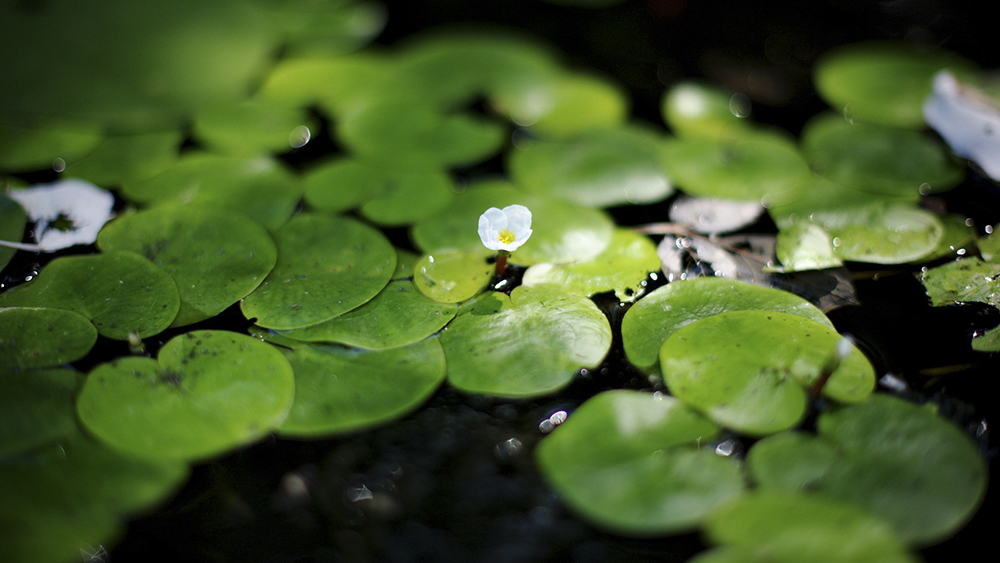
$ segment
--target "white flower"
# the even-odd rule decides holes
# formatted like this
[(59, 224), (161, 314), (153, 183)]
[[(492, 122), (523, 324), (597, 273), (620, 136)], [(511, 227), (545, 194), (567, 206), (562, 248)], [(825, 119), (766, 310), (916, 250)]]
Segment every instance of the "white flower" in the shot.
[(481, 215), (478, 226), (478, 233), (484, 245), (491, 250), (514, 251), (527, 241), (532, 234), (531, 223), (531, 213), (526, 207), (519, 205), (511, 205), (503, 209), (491, 208)]

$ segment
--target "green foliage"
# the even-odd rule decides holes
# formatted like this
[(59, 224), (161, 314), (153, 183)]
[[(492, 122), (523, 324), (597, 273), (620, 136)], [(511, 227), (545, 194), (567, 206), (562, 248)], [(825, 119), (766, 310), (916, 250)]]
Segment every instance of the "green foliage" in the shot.
[[(23, 235), (26, 222), (26, 214), (24, 208), (14, 200), (4, 194), (0, 194), (0, 241), (4, 241), (15, 242), (20, 240)], [(0, 246), (0, 270), (4, 269), (17, 251), (11, 247)]]
[(80, 160), (67, 164), (66, 173), (101, 186), (119, 186), (135, 183), (153, 176), (171, 167), (178, 160), (178, 150), (182, 140), (181, 132), (173, 130), (123, 134), (104, 137), (100, 144)]
[(672, 397), (624, 390), (603, 392), (588, 400), (537, 447), (536, 454), (539, 470), (572, 508), (600, 526), (621, 534), (643, 536), (679, 533), (691, 530), (712, 510), (742, 492), (743, 482), (737, 463), (698, 446), (718, 436), (719, 429), (708, 420)]
[(152, 460), (190, 460), (203, 459), (258, 440), (284, 421), (292, 404), (295, 386), (292, 370), (287, 361), (276, 348), (248, 336), (222, 331), (198, 331), (177, 336), (161, 348), (158, 358), (129, 357), (98, 365), (88, 376), (76, 402), (79, 416), (87, 430), (115, 449), (136, 457)]
[(68, 310), (36, 308), (0, 308), (0, 370), (15, 370), (55, 366), (77, 360), (88, 353), (97, 340), (97, 331), (87, 318)]
[[(75, 431), (77, 425), (74, 414), (75, 394), (80, 382), (80, 375), (69, 369), (57, 369), (14, 371), (2, 366), (0, 370), (0, 457), (6, 459), (46, 446)], [(0, 326), (5, 325), (5, 321), (0, 320)]]
[(749, 124), (745, 115), (737, 115), (734, 111), (734, 99), (732, 95), (712, 86), (695, 82), (684, 81), (674, 84), (664, 95), (661, 101), (661, 113), (666, 124), (680, 137), (703, 137), (720, 139), (741, 134), (746, 131)]
[(414, 267), (414, 285), (423, 295), (442, 303), (457, 303), (468, 300), (481, 292), (493, 276), (495, 268), (484, 259), (481, 253), (444, 249), (422, 257)]

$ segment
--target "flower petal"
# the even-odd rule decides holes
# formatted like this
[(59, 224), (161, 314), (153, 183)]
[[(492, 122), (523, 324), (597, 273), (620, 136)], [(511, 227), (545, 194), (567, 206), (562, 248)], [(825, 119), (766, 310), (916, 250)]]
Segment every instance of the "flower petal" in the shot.
[(515, 233), (517, 240), (528, 237), (525, 233), (531, 233), (531, 224), (532, 216), (530, 210), (524, 206), (515, 204), (506, 207), (502, 210), (508, 221), (508, 228)]
[(499, 232), (507, 228), (508, 222), (507, 216), (499, 208), (491, 207), (479, 217), (478, 231), (479, 235), (484, 245), (491, 250), (501, 250), (501, 245), (499, 238)]

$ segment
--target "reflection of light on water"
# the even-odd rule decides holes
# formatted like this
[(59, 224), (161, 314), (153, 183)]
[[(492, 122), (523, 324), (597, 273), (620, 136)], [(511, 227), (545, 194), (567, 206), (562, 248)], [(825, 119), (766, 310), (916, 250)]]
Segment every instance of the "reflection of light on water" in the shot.
[(569, 417), (565, 410), (559, 410), (554, 413), (544, 420), (539, 425), (539, 430), (543, 433), (549, 433), (557, 426), (563, 423)]
[(735, 439), (728, 439), (716, 445), (715, 452), (718, 455), (727, 457), (732, 455), (736, 448), (737, 443)]
[(304, 126), (298, 126), (293, 129), (289, 136), (289, 144), (294, 148), (300, 148), (308, 143), (311, 138), (311, 133), (308, 127)]

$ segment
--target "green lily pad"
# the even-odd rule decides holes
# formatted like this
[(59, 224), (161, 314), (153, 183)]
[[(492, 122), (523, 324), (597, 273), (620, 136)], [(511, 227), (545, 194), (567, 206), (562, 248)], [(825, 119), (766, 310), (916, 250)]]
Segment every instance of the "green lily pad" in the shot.
[(415, 171), (389, 168), (348, 158), (344, 158), (325, 164), (311, 171), (304, 179), (305, 201), (314, 209), (331, 212), (339, 212), (359, 207), (363, 216), (380, 225), (399, 226), (436, 217), (454, 198), (453, 183), (447, 174), (439, 170)]
[(272, 158), (261, 156), (250, 158), (228, 157), (199, 153), (190, 153), (179, 159), (175, 165), (160, 174), (142, 181), (125, 183), (121, 193), (128, 199), (147, 206), (180, 205), (193, 205), (241, 213), (272, 230), (281, 226), (290, 218), (301, 197), (301, 187), (297, 179)]
[[(75, 396), (81, 377), (76, 371), (62, 369), (28, 370), (19, 372), (9, 371), (0, 366), (0, 458), (9, 458), (19, 453), (54, 443), (61, 437), (76, 430), (77, 425), (74, 413)], [(0, 320), (1, 327), (5, 320)]]
[(382, 98), (370, 102), (345, 115), (337, 124), (337, 138), (360, 158), (393, 166), (427, 170), (438, 170), (445, 167), (470, 165), (487, 159), (500, 151), (507, 139), (506, 131), (500, 124), (462, 113), (447, 114), (424, 103), (407, 98)]
[(177, 288), (170, 276), (140, 255), (130, 252), (110, 252), (96, 255), (60, 257), (49, 263), (35, 279), (0, 294), (0, 307), (44, 307), (70, 310), (87, 318), (94, 324), (101, 335), (118, 340), (127, 340), (131, 331), (143, 338), (157, 334), (169, 326), (177, 314), (180, 302)]
[(295, 373), (296, 398), (288, 417), (278, 430), (282, 436), (297, 438), (316, 438), (345, 433), (378, 425), (397, 419), (414, 410), (432, 394), (445, 379), (445, 356), (438, 339), (430, 338), (409, 345), (378, 351), (350, 348), (334, 345), (312, 345), (297, 343), (283, 350)]
[(396, 252), (383, 234), (354, 219), (305, 213), (297, 216), (274, 233), (278, 254), (277, 263), (262, 284), (242, 301), (241, 307), (246, 318), (256, 318), (259, 325), (275, 329), (292, 329), (317, 324), (356, 308), (370, 300), (384, 288), (391, 278), (396, 264)]
[[(835, 453), (832, 459), (828, 452), (820, 466), (812, 454), (824, 446), (801, 448), (803, 438), (769, 447), (755, 454), (756, 445), (748, 457), (752, 473), (758, 478), (761, 486), (797, 490), (805, 486), (819, 494), (854, 503), (890, 523), (898, 534), (909, 542), (924, 545), (941, 541), (956, 531), (972, 516), (985, 494), (987, 469), (974, 444), (963, 432), (928, 409), (891, 396), (876, 394), (861, 403), (825, 412), (818, 420), (818, 440)], [(773, 477), (782, 473), (803, 476), (805, 481)]]
[(102, 141), (99, 129), (78, 124), (56, 122), (46, 125), (37, 125), (30, 127), (20, 127), (0, 122), (0, 170), (11, 172), (23, 172), (37, 170), (52, 169), (57, 159), (62, 159), (62, 166), (79, 159), (94, 149)]
[(767, 489), (779, 489), (789, 491), (811, 491), (840, 455), (832, 442), (816, 439), (815, 435), (796, 431), (788, 431), (768, 436), (755, 443), (746, 456), (747, 468), (752, 479), (759, 487)]
[(262, 100), (274, 100), (301, 107), (319, 105), (335, 117), (345, 115), (377, 94), (390, 69), (394, 67), (395, 61), (383, 55), (368, 52), (335, 57), (285, 58), (280, 61), (266, 78), (256, 96)]
[(613, 233), (611, 243), (602, 253), (591, 260), (569, 264), (557, 265), (543, 263), (532, 266), (524, 273), (522, 285), (533, 285), (545, 283), (553, 283), (575, 292), (588, 296), (614, 289), (617, 298), (623, 302), (634, 301), (643, 291), (643, 287), (650, 272), (655, 272), (661, 268), (655, 245), (645, 236), (628, 229), (617, 229)]
[(192, 460), (203, 459), (258, 440), (283, 422), (291, 407), (295, 387), (292, 369), (278, 349), (248, 336), (222, 331), (200, 331), (177, 336), (160, 349), (158, 360), (140, 357), (127, 357), (99, 365), (90, 372), (77, 400), (78, 415), (87, 430), (116, 449), (144, 459), (161, 460)]
[(789, 272), (830, 268), (842, 266), (843, 262), (836, 254), (831, 235), (818, 225), (810, 222), (792, 224), (780, 230), (776, 238), (776, 255), (782, 266), (781, 271)]
[(953, 162), (943, 146), (918, 132), (906, 129), (867, 123), (852, 123), (837, 115), (821, 115), (807, 123), (802, 133), (801, 144), (803, 155), (817, 174), (859, 190), (900, 197), (916, 198), (923, 194), (940, 192), (956, 186), (964, 178), (963, 170)]
[(15, 308), (0, 308), (0, 369), (15, 370), (54, 366), (74, 361), (86, 355), (97, 341), (97, 331), (88, 319), (72, 311), (57, 309)]
[(182, 138), (181, 132), (176, 130), (106, 136), (94, 150), (78, 161), (67, 164), (65, 175), (81, 178), (104, 187), (119, 186), (144, 180), (166, 170), (177, 161)]
[(6, 4), (0, 12), (0, 52), (19, 54), (0, 59), (0, 73), (7, 83), (23, 86), (0, 92), (0, 121), (9, 122), (29, 116), (71, 116), (122, 131), (140, 131), (179, 123), (184, 115), (204, 103), (241, 100), (272, 58), (276, 44), (267, 19), (256, 4), (232, 0), (209, 2), (182, 0), (165, 4), (109, 0), (94, 6), (69, 0), (54, 0), (35, 10)]
[(587, 207), (604, 207), (616, 205), (659, 202), (674, 192), (661, 163), (658, 139), (651, 133), (640, 128), (621, 128), (589, 130), (567, 139), (530, 141), (509, 153), (507, 164), (514, 182), (529, 192), (546, 194)]
[(828, 52), (818, 61), (814, 71), (814, 80), (818, 92), (830, 106), (849, 117), (860, 121), (918, 129), (924, 126), (922, 103), (932, 92), (932, 77), (939, 71), (946, 68), (964, 74), (971, 72), (974, 65), (957, 55), (941, 49), (928, 49), (900, 42), (850, 44)]
[(694, 137), (667, 140), (663, 145), (663, 164), (674, 184), (686, 194), (698, 197), (760, 202), (771, 205), (792, 199), (811, 176), (809, 168), (792, 141), (780, 134), (749, 130), (743, 133), (718, 139)]
[(0, 499), (0, 542), (4, 547), (6, 557), (13, 561), (29, 561), (43, 563), (60, 563), (77, 559), (88, 550), (98, 551), (99, 547), (117, 541), (124, 531), (123, 518), (163, 501), (185, 481), (189, 472), (184, 462), (147, 462), (115, 452), (101, 445), (75, 428), (61, 435), (58, 442), (37, 451), (33, 455), (7, 459), (0, 466), (0, 482), (13, 484)]
[(830, 235), (834, 256), (840, 259), (883, 264), (897, 264), (911, 262), (925, 258), (935, 251), (944, 233), (944, 228), (938, 218), (930, 212), (908, 204), (894, 203), (881, 203), (812, 213), (809, 217), (810, 221), (822, 227)]
[(700, 443), (714, 439), (720, 430), (710, 421), (672, 397), (624, 390), (603, 392), (588, 400), (537, 446), (536, 457), (539, 469), (567, 504), (589, 521), (616, 533), (634, 536), (664, 535), (689, 531), (715, 508), (742, 493), (744, 485), (738, 466), (734, 461), (697, 447)]
[(446, 248), (479, 253), (486, 257), (494, 253), (482, 244), (477, 231), (479, 217), (490, 207), (502, 208), (514, 204), (525, 205), (532, 213), (532, 234), (530, 239), (510, 257), (510, 263), (527, 265), (544, 262), (559, 264), (591, 259), (601, 253), (610, 242), (614, 224), (606, 214), (598, 210), (584, 208), (539, 194), (527, 194), (503, 182), (490, 182), (472, 186), (456, 196), (455, 200), (436, 217), (416, 224), (411, 231), (412, 240), (424, 252), (430, 254)]
[(678, 137), (704, 137), (717, 139), (739, 134), (745, 131), (750, 124), (745, 115), (737, 115), (733, 110), (733, 95), (713, 86), (696, 82), (682, 81), (671, 86), (661, 100), (661, 113), (665, 122)]
[(1000, 305), (1000, 264), (984, 261), (976, 257), (970, 257), (949, 262), (922, 272), (921, 279), (934, 306), (940, 306), (953, 303), (974, 302), (983, 302), (995, 307)]
[[(857, 506), (816, 495), (801, 494), (772, 491), (757, 491), (737, 498), (727, 503), (711, 514), (705, 521), (705, 534), (710, 542), (723, 545), (742, 556), (734, 561), (788, 563), (805, 561), (831, 563), (847, 561), (870, 563), (916, 563), (919, 559), (907, 551), (907, 546), (886, 523)], [(704, 557), (694, 559), (700, 563), (714, 560)]]
[[(704, 413), (718, 424), (749, 435), (763, 435), (788, 429), (796, 425), (805, 412), (807, 401), (805, 386), (811, 385), (819, 376), (841, 337), (833, 330), (801, 316), (779, 312), (743, 310), (714, 315), (682, 327), (666, 340), (660, 350), (660, 362), (666, 384), (674, 396)], [(854, 403), (862, 400), (872, 392), (875, 382), (874, 369), (862, 353), (853, 347), (822, 389), (823, 395), (837, 401)]]
[(655, 290), (636, 302), (626, 313), (622, 321), (622, 336), (625, 353), (630, 362), (645, 371), (654, 371), (657, 365), (661, 346), (669, 336), (685, 325), (710, 316), (728, 311), (749, 310), (774, 311), (799, 315), (833, 329), (833, 325), (822, 311), (804, 299), (788, 292), (737, 281), (714, 277), (703, 277), (695, 279), (676, 281)]
[(435, 301), (443, 303), (458, 303), (472, 298), (483, 290), (494, 274), (495, 266), (487, 262), (479, 252), (466, 252), (445, 249), (423, 257), (416, 263), (413, 283), (420, 293)]
[(143, 255), (171, 276), (177, 285), (181, 306), (171, 326), (182, 326), (214, 317), (255, 289), (276, 264), (277, 252), (269, 234), (263, 227), (241, 215), (200, 208), (162, 207), (119, 217), (102, 230), (97, 243), (105, 251), (130, 251)]
[(493, 98), (493, 105), (500, 112), (507, 115), (516, 124), (541, 137), (567, 138), (591, 129), (610, 129), (624, 124), (630, 112), (630, 102), (625, 91), (618, 85), (603, 78), (579, 73), (552, 73), (530, 82), (505, 87)]
[(971, 345), (974, 350), (982, 352), (995, 352), (1000, 351), (1000, 328), (994, 328), (980, 334), (978, 333), (974, 334)]
[[(27, 217), (23, 207), (5, 194), (0, 193), (0, 241), (20, 242), (23, 238)], [(0, 245), (0, 271), (6, 266), (18, 251), (13, 248)]]
[(935, 251), (927, 259), (932, 260), (939, 258), (963, 256), (971, 251), (977, 237), (977, 231), (973, 224), (972, 220), (958, 214), (947, 214), (938, 218), (943, 228), (942, 236)]
[(606, 316), (589, 300), (550, 284), (515, 288), (509, 297), (502, 293), (489, 293), (464, 306), (460, 313), (440, 335), (448, 363), (448, 381), (455, 387), (466, 392), (505, 397), (531, 397), (549, 394), (567, 385), (580, 368), (593, 368), (600, 364), (610, 348), (612, 335)]
[(282, 54), (287, 57), (313, 57), (351, 52), (362, 47), (382, 31), (386, 20), (386, 9), (380, 4), (368, 2), (340, 1), (318, 3), (307, 1), (269, 3), (262, 7), (267, 10), (267, 17), (277, 25), (283, 35)]
[(199, 111), (194, 120), (194, 134), (211, 152), (228, 156), (251, 157), (268, 152), (281, 153), (305, 144), (309, 138), (309, 131), (318, 129), (307, 116), (305, 111), (296, 107), (273, 101), (254, 100), (235, 104), (230, 103), (208, 106)]
[(458, 306), (450, 303), (442, 303), (424, 296), (416, 288), (413, 281), (404, 279), (395, 279), (370, 301), (358, 308), (318, 324), (288, 331), (281, 331), (282, 335), (294, 340), (306, 342), (333, 342), (370, 349), (385, 349), (414, 343), (431, 335), (443, 328), (457, 314)]

